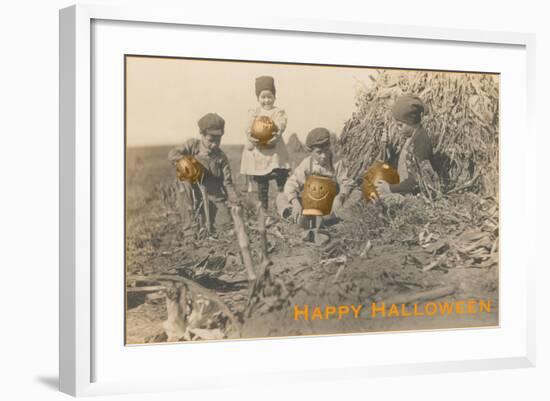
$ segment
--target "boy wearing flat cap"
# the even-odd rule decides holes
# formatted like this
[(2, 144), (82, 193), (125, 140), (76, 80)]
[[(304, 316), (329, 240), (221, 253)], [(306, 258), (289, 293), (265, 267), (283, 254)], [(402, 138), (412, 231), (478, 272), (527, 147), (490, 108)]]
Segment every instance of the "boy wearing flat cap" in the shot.
[(396, 146), (389, 149), (389, 164), (399, 172), (400, 184), (389, 184), (384, 181), (375, 182), (378, 194), (382, 197), (392, 193), (403, 194), (419, 192), (419, 177), (434, 186), (438, 185), (438, 178), (432, 166), (433, 149), (430, 139), (421, 124), (422, 115), (425, 108), (423, 102), (416, 96), (408, 94), (400, 97), (395, 101), (391, 111), (393, 116), (397, 121), (399, 132), (399, 140)]
[(324, 216), (322, 220), (326, 222), (334, 221), (342, 207), (345, 201), (355, 186), (354, 181), (348, 176), (348, 172), (342, 161), (333, 162), (333, 154), (330, 147), (330, 132), (325, 128), (315, 128), (308, 133), (305, 144), (307, 149), (311, 154), (300, 163), (289, 177), (284, 187), (284, 192), (277, 197), (277, 206), (279, 214), (285, 218), (291, 215), (293, 221), (298, 222), (302, 215), (301, 193), (308, 177), (312, 175), (332, 178), (337, 185), (337, 193), (332, 206), (332, 212), (329, 216)]
[[(201, 182), (205, 189), (209, 199), (209, 207), (211, 222), (218, 228), (230, 224), (232, 220), (226, 201), (237, 204), (238, 200), (234, 186), (228, 158), (220, 148), (221, 138), (224, 134), (225, 122), (223, 118), (216, 114), (210, 112), (197, 121), (201, 138), (192, 138), (188, 140), (181, 146), (173, 148), (169, 153), (168, 158), (175, 166), (184, 156), (193, 156), (200, 162), (203, 171)], [(202, 198), (197, 184), (178, 180), (178, 204), (185, 222), (191, 222), (190, 218)]]

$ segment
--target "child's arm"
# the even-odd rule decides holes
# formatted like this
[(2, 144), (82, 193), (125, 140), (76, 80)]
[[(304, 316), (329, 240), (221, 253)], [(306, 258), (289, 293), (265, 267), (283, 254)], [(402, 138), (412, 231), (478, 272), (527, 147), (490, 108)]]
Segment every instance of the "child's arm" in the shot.
[(308, 157), (297, 166), (293, 172), (288, 178), (285, 184), (284, 188), (284, 192), (287, 196), (289, 202), (292, 204), (294, 200), (299, 200), (300, 194), (305, 184), (307, 171), (306, 171), (308, 164), (306, 161)]
[(286, 128), (287, 124), (287, 117), (286, 112), (282, 109), (280, 109), (274, 114), (273, 119), (274, 122), (278, 128), (278, 132), (277, 133), (278, 135), (282, 135)]
[(179, 160), (186, 156), (195, 154), (193, 151), (198, 140), (193, 138), (186, 141), (183, 145), (173, 148), (169, 151), (168, 158), (172, 164), (176, 165)]
[(277, 127), (278, 131), (274, 133), (273, 134), (273, 138), (268, 141), (267, 144), (269, 145), (274, 143), (280, 139), (287, 126), (287, 116), (285, 111), (281, 109), (279, 109), (273, 116), (273, 121)]
[(338, 161), (335, 165), (335, 171), (336, 179), (338, 183), (339, 187), (339, 195), (342, 197), (347, 197), (355, 187), (355, 181), (349, 177), (349, 172), (347, 168), (342, 161)]
[[(425, 131), (421, 127), (421, 129), (413, 140), (414, 140), (413, 156), (420, 164), (425, 160), (430, 160), (433, 152), (431, 142)], [(416, 176), (416, 170), (415, 166), (408, 166), (408, 177), (398, 184), (389, 184), (389, 191), (395, 193), (412, 193), (417, 192), (419, 188)]]
[(307, 171), (306, 170), (309, 164), (304, 161), (308, 159), (307, 158), (299, 164), (287, 180), (284, 187), (284, 193), (286, 194), (288, 201), (292, 207), (292, 217), (291, 217), (294, 222), (298, 222), (299, 219), (302, 214), (302, 206), (300, 198), (300, 194), (305, 184)]
[(224, 153), (222, 157), (222, 162), (223, 184), (228, 197), (228, 201), (231, 203), (237, 203), (238, 199), (233, 182), (232, 178), (232, 174), (228, 158)]
[(418, 189), (418, 184), (416, 180), (410, 175), (409, 176), (409, 177), (400, 183), (398, 184), (388, 184), (389, 186), (389, 192), (396, 193), (412, 193), (417, 191)]
[(254, 109), (250, 109), (248, 115), (248, 119), (245, 131), (248, 141), (254, 145), (259, 143), (260, 141), (252, 136), (251, 133), (252, 126), (258, 114), (256, 110)]

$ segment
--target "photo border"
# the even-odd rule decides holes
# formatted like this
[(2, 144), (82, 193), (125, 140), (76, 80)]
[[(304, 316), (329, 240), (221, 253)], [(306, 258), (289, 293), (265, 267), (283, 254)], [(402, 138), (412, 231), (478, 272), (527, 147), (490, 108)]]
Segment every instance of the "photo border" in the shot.
[[(434, 72), (464, 74), (471, 74), (494, 75), (498, 76), (500, 85), (501, 72), (495, 72), (464, 70), (427, 69), (417, 68), (405, 68), (362, 65), (329, 64), (323, 63), (290, 62), (274, 61), (213, 58), (138, 54), (125, 53), (123, 66), (124, 96), (124, 159), (124, 182), (127, 183), (127, 172), (128, 166), (127, 162), (128, 150), (128, 105), (127, 101), (128, 87), (127, 75), (128, 69), (127, 58), (138, 58), (172, 60), (199, 61), (234, 63), (272, 64), (279, 65), (307, 67), (326, 67), (379, 70), (407, 71)], [(381, 333), (445, 330), (474, 329), (487, 329), (500, 328), (500, 314), (498, 312), (497, 323), (493, 325), (469, 326), (428, 329), (406, 328), (397, 331), (393, 330), (341, 332), (306, 334), (298, 336), (288, 335), (236, 338), (216, 340), (198, 340), (202, 342), (224, 341), (231, 340), (278, 339), (301, 337), (308, 337)], [(128, 240), (127, 189), (125, 185), (124, 193), (124, 284), (128, 275), (128, 263), (127, 250)], [(124, 296), (124, 337), (123, 341), (125, 346), (148, 346), (165, 344), (164, 342), (136, 343), (129, 344), (127, 340), (128, 314), (127, 304), (128, 288), (126, 284), (123, 290)], [(498, 287), (499, 301), (497, 305), (498, 310), (500, 303), (500, 256), (499, 254), (498, 271)], [(169, 344), (176, 344), (184, 341), (177, 341)], [(500, 236), (497, 240), (500, 248)], [(500, 191), (500, 175), (499, 177), (499, 193)], [(500, 136), (500, 126), (497, 132)], [(500, 163), (500, 150), (498, 155)], [(500, 104), (500, 92), (499, 94), (499, 106)], [(501, 141), (499, 136), (497, 143)]]

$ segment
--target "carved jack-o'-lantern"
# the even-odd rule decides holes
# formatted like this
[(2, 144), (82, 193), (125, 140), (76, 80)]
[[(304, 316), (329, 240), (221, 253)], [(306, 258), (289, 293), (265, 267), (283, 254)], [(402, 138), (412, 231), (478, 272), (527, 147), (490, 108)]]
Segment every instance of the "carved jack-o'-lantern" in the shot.
[(337, 186), (333, 179), (327, 177), (311, 175), (306, 180), (302, 194), (303, 215), (310, 216), (321, 216), (331, 214), (334, 199), (337, 193)]
[(378, 198), (378, 192), (377, 194), (375, 183), (380, 180), (385, 181), (389, 184), (399, 184), (400, 180), (398, 172), (388, 164), (382, 161), (376, 161), (365, 173), (363, 176), (362, 192), (367, 202)]
[(273, 133), (277, 131), (278, 129), (276, 125), (270, 117), (264, 116), (258, 116), (254, 121), (251, 128), (251, 134), (254, 138), (259, 140), (261, 144), (266, 144), (273, 137)]
[(176, 170), (178, 179), (184, 181), (195, 183), (201, 180), (203, 173), (203, 167), (200, 163), (195, 157), (191, 156), (185, 156), (177, 162)]

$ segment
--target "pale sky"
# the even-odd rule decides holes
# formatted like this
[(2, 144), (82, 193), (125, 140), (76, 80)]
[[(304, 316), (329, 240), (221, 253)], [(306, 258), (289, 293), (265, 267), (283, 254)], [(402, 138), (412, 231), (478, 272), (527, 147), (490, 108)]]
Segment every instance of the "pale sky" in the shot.
[(285, 109), (288, 116), (288, 124), (284, 136), (286, 141), (294, 131), (302, 141), (310, 130), (316, 127), (325, 127), (339, 135), (344, 124), (355, 110), (355, 96), (357, 88), (370, 82), (367, 75), (376, 73), (372, 69), (297, 65), (157, 58), (127, 57), (127, 146), (167, 145), (178, 144), (191, 137), (198, 137), (197, 119), (210, 112), (218, 113), (226, 120), (226, 127), (222, 144), (245, 144), (245, 127), (249, 109), (258, 106), (254, 86), (256, 76), (269, 75), (274, 76), (277, 95), (275, 106)]

